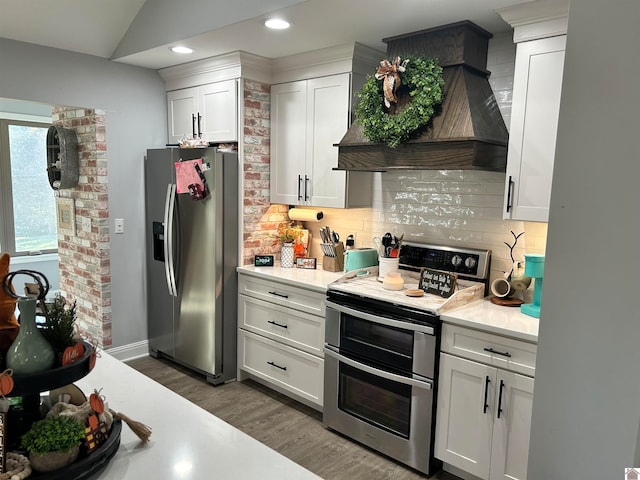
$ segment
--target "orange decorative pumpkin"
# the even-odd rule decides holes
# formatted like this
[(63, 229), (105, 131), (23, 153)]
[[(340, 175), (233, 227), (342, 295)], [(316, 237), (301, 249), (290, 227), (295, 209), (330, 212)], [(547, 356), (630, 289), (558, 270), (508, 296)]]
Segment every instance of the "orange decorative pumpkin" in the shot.
[(13, 390), (14, 386), (14, 381), (12, 377), (13, 370), (8, 369), (0, 374), (0, 395), (5, 396), (9, 394)]
[(98, 414), (104, 413), (104, 397), (100, 395), (100, 391), (94, 389), (94, 392), (90, 394), (89, 401), (92, 410)]
[(84, 354), (84, 345), (80, 342), (78, 342), (74, 345), (66, 348), (63, 353), (62, 360), (62, 365), (65, 366), (75, 362), (81, 358)]

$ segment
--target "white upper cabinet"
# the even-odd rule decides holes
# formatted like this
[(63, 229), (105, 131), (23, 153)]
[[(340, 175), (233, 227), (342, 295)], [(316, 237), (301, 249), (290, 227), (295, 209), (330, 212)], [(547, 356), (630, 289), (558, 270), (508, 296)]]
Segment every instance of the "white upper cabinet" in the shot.
[[(348, 206), (366, 206), (370, 204), (370, 174), (356, 175), (343, 171), (332, 170), (337, 167), (338, 149), (333, 145), (340, 141), (349, 126), (350, 73), (335, 75), (274, 85), (271, 91), (271, 203), (341, 208)], [(356, 179), (365, 182), (350, 189)]]
[(337, 166), (338, 150), (335, 146), (345, 134), (349, 125), (351, 74), (345, 73), (274, 85), (271, 90), (271, 203), (339, 208), (370, 205), (371, 175), (367, 174), (332, 170)]
[(511, 219), (546, 222), (548, 218), (562, 82), (566, 35), (518, 43), (516, 56), (511, 123), (506, 178), (504, 219)]
[(341, 140), (349, 128), (354, 95), (361, 87), (367, 74), (373, 73), (379, 61), (385, 57), (383, 53), (358, 44), (352, 44), (276, 59), (274, 65), (274, 83), (271, 88), (271, 203), (339, 208), (371, 206), (372, 172), (349, 172), (334, 170), (338, 165), (338, 148), (334, 146)]
[(568, 12), (568, 2), (560, 0), (542, 0), (497, 10), (503, 19), (514, 27), (514, 40), (517, 44), (509, 144), (505, 188), (503, 219), (547, 222), (548, 218), (562, 83)]
[(237, 93), (237, 83), (234, 79), (194, 87), (167, 92), (168, 130), (168, 137), (169, 143), (178, 143), (182, 137), (199, 137), (210, 142), (234, 142), (238, 140)]

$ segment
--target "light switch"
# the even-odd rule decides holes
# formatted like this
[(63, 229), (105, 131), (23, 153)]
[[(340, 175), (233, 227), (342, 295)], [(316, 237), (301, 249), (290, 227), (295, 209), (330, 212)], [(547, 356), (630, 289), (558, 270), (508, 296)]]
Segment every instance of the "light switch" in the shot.
[(115, 221), (115, 226), (114, 233), (119, 234), (125, 233), (124, 232), (124, 219), (122, 218), (116, 218)]

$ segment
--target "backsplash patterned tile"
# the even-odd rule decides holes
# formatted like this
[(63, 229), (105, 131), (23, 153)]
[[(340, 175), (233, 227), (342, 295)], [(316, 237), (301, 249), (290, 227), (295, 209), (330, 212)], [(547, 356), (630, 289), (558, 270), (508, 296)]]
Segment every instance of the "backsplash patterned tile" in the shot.
[(502, 220), (505, 174), (497, 172), (463, 171), (415, 171), (377, 173), (374, 182), (374, 206), (369, 209), (322, 209), (325, 216), (321, 223), (307, 226), (315, 234), (312, 255), (322, 258), (317, 240), (319, 227), (328, 224), (340, 234), (343, 239), (350, 234), (355, 234), (357, 247), (370, 247), (372, 236), (380, 236), (388, 231), (398, 236), (404, 233), (405, 239), (426, 243), (448, 244), (476, 248), (488, 248), (493, 252), (491, 279), (501, 276), (511, 269), (511, 260), (506, 242), (513, 244), (512, 230), (516, 235), (524, 231), (525, 235), (519, 239), (514, 255), (516, 260), (523, 260), (524, 253), (543, 253), (546, 240), (546, 224)]

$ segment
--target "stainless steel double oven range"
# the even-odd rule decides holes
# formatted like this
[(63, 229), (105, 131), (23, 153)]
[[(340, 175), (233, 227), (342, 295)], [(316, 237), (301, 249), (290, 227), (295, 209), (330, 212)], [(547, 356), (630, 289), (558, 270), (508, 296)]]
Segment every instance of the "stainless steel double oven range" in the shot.
[[(438, 365), (441, 324), (439, 316), (440, 297), (430, 294), (417, 298), (409, 297), (402, 291), (385, 290), (374, 275), (329, 285), (327, 294), (324, 349), (325, 367), (323, 421), (325, 425), (427, 475), (431, 475), (440, 469), (441, 463), (433, 456)], [(413, 279), (417, 287), (417, 272), (423, 267), (456, 272), (460, 278), (484, 284), (486, 295), (491, 255), (491, 251), (412, 243), (405, 243), (400, 251), (400, 267), (408, 287)]]

